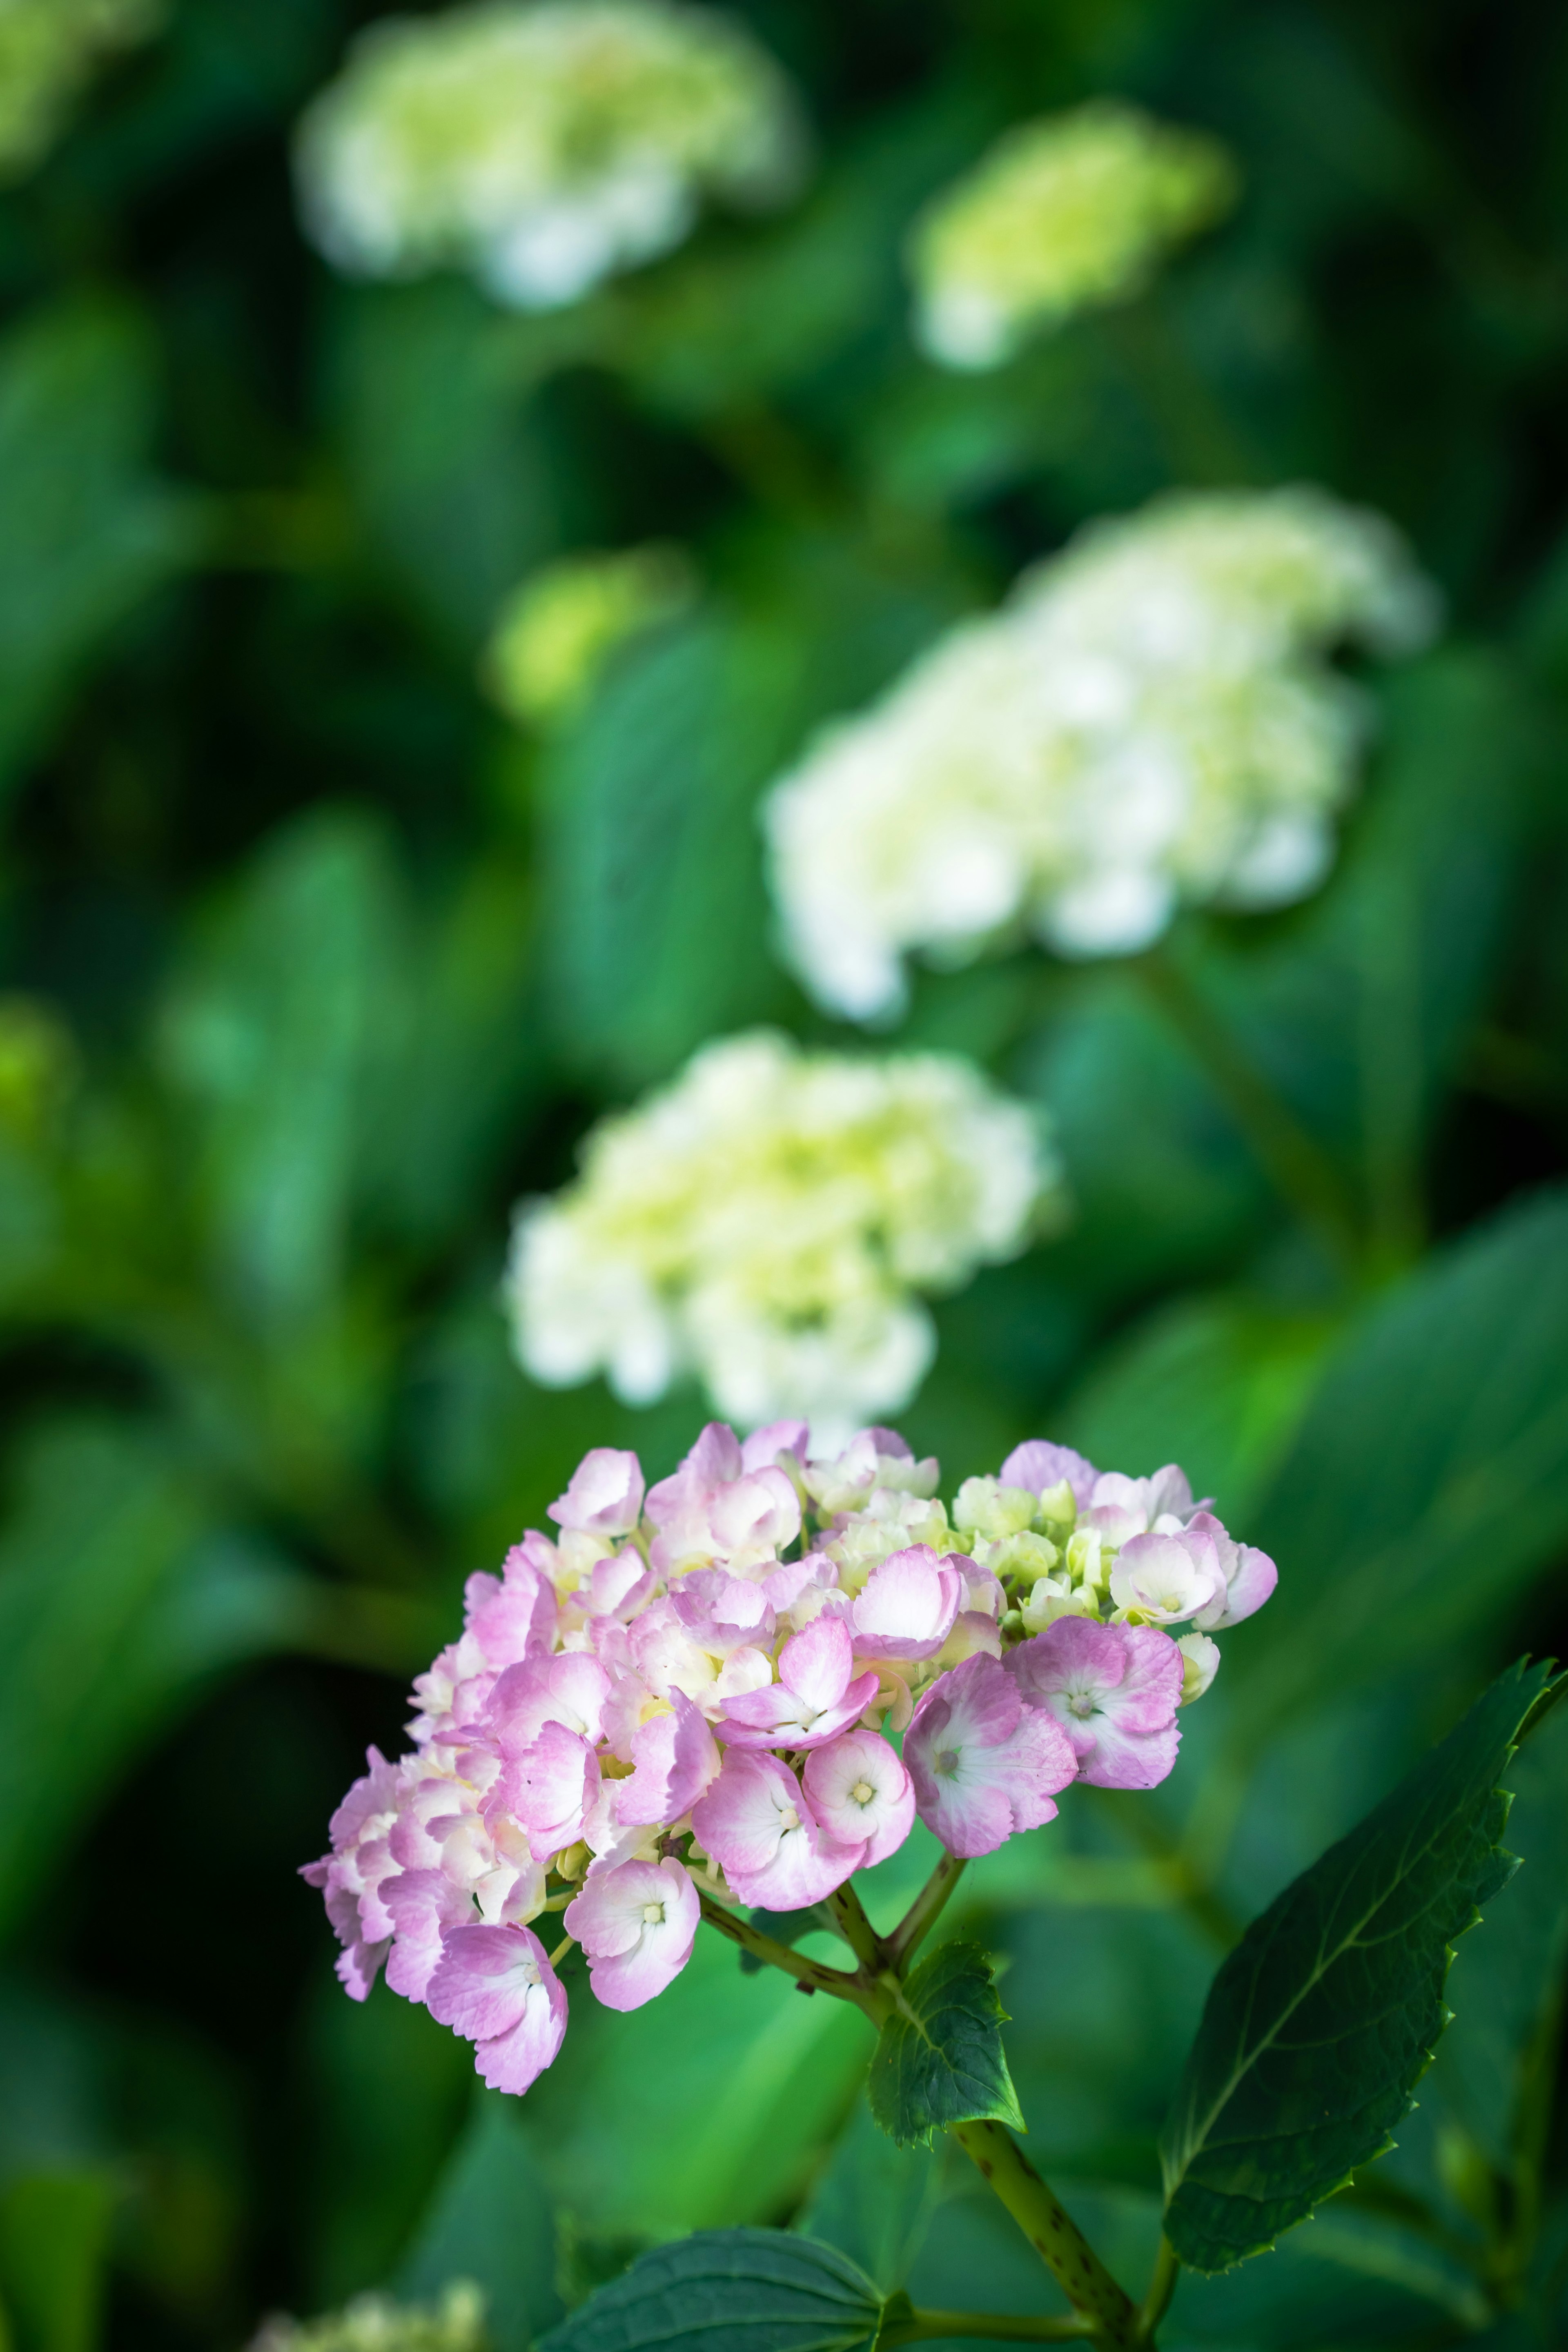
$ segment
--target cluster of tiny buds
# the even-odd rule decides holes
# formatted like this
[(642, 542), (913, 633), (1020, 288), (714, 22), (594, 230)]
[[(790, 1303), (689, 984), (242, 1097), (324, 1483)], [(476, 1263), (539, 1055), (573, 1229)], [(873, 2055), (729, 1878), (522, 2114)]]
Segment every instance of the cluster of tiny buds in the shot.
[(896, 1432), (868, 1428), (831, 1459), (814, 1459), (805, 1423), (776, 1423), (742, 1440), (718, 1423), (708, 1425), (674, 1475), (648, 1490), (635, 1454), (594, 1449), (551, 1510), (557, 1536), (529, 1530), (497, 1575), (469, 1579), (464, 1632), (416, 1682), (411, 1750), (393, 1764), (375, 1752), (331, 1822), (331, 1853), (309, 1867), (344, 1947), (339, 1974), (363, 2000), (384, 1961), (389, 1983), (477, 2044), (477, 2066), (492, 2087), (522, 2092), (556, 2054), (566, 2029), (566, 1995), (532, 1923), (553, 1911), (585, 1957), (593, 1993), (611, 2008), (634, 2009), (663, 1991), (689, 1958), (703, 1904), (806, 1911), (904, 1843), (917, 1813), (952, 1855), (974, 1858), (1050, 1820), (1068, 1782), (1148, 1790), (1173, 1769), (1181, 1707), (1206, 1691), (1219, 1662), (1213, 1633), (1252, 1613), (1274, 1589), (1273, 1563), (1233, 1539), (1173, 1466), (1142, 1479), (1101, 1472), (1068, 1448), (1032, 1440), (942, 1505), (935, 1460), (917, 1460)]

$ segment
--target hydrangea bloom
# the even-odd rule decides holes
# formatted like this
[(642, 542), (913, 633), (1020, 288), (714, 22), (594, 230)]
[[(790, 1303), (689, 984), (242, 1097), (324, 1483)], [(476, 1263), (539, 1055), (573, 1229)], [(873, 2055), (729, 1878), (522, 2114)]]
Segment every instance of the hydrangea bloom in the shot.
[(780, 70), (737, 21), (675, 0), (490, 0), (429, 17), (383, 19), (359, 37), (342, 75), (314, 101), (300, 128), (298, 159), (302, 211), (313, 238), (336, 267), (362, 276), (406, 277), (447, 264), (469, 268), (499, 300), (534, 310), (570, 302), (605, 277), (669, 250), (688, 236), (704, 195), (763, 207), (789, 194), (798, 180), (804, 142), (794, 100)]
[(485, 656), (486, 679), (496, 701), (513, 718), (539, 725), (571, 710), (581, 702), (616, 646), (687, 608), (696, 591), (691, 562), (679, 547), (656, 543), (607, 554), (575, 554), (546, 567), (525, 582), (502, 609)]
[(492, 2087), (522, 2092), (556, 2054), (566, 2029), (566, 2000), (543, 1929), (551, 1913), (584, 1953), (592, 1993), (616, 2010), (638, 2008), (666, 1989), (689, 1958), (704, 1901), (789, 1912), (816, 1905), (903, 1844), (917, 1811), (953, 1854), (977, 1857), (1052, 1818), (1069, 1782), (1147, 1790), (1173, 1769), (1180, 1706), (1208, 1687), (1219, 1657), (1212, 1634), (1259, 1608), (1276, 1581), (1267, 1557), (1235, 1541), (1173, 1466), (1142, 1479), (1101, 1472), (1071, 1450), (1036, 1440), (942, 1503), (935, 1460), (917, 1460), (895, 1432), (864, 1428), (836, 1455), (814, 1455), (804, 1422), (777, 1422), (740, 1441), (726, 1424), (710, 1423), (676, 1473), (648, 1490), (634, 1454), (591, 1451), (552, 1510), (555, 1538), (530, 1529), (496, 1575), (469, 1579), (464, 1632), (416, 1685), (411, 1749), (392, 1765), (376, 1753), (331, 1822), (331, 1852), (303, 1873), (325, 1895), (346, 1990), (363, 2000), (384, 1962), (391, 1984), (475, 2044), (477, 2069)]
[(403, 2305), (380, 2293), (356, 2296), (340, 2312), (305, 2324), (278, 2316), (266, 2322), (250, 2347), (250, 2352), (485, 2352), (489, 2340), (485, 2325), (484, 2296), (472, 2282), (458, 2279), (448, 2284), (434, 2305)]
[(988, 943), (1030, 931), (1064, 954), (1135, 951), (1159, 936), (1181, 900), (1262, 908), (1300, 898), (1320, 881), (1332, 856), (1334, 815), (1350, 793), (1365, 722), (1363, 698), (1323, 658), (1340, 639), (1387, 656), (1416, 648), (1435, 625), (1435, 598), (1388, 524), (1301, 487), (1263, 493), (1172, 494), (1134, 517), (1090, 527), (1071, 547), (1023, 578), (1002, 610), (950, 634), (868, 712), (828, 732), (773, 790), (767, 808), (773, 884), (791, 960), (820, 1002), (859, 1019), (895, 1013), (903, 998), (902, 956), (917, 949), (947, 964), (968, 961)]
[(530, 1375), (550, 1385), (573, 1384), (604, 1370), (617, 1394), (636, 1403), (658, 1397), (679, 1373), (695, 1370), (721, 1411), (743, 1423), (798, 1412), (828, 1435), (906, 1402), (928, 1368), (935, 1343), (929, 1314), (915, 1294), (955, 1288), (983, 1263), (1009, 1259), (1060, 1210), (1059, 1173), (1037, 1114), (997, 1095), (965, 1061), (935, 1054), (873, 1059), (801, 1051), (782, 1034), (757, 1031), (705, 1047), (675, 1083), (631, 1113), (605, 1120), (587, 1141), (581, 1177), (559, 1197), (521, 1210), (507, 1286), (519, 1355)]
[(984, 369), (1007, 359), (1033, 331), (1139, 290), (1167, 251), (1219, 218), (1234, 201), (1237, 177), (1226, 152), (1210, 137), (1162, 125), (1125, 103), (1099, 100), (1071, 112), (1017, 126), (1004, 136), (971, 173), (939, 195), (920, 218), (910, 239), (910, 262), (918, 295), (917, 335), (931, 356), (952, 368)]
[(64, 130), (79, 94), (104, 58), (142, 40), (157, 28), (165, 15), (164, 0), (0, 0), (0, 179), (20, 176), (40, 162)]

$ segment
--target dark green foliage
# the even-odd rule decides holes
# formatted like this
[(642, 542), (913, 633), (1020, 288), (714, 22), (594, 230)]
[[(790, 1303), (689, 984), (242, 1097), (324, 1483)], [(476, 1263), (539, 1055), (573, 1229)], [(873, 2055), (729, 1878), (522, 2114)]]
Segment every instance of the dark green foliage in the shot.
[(1184, 2262), (1198, 2271), (1218, 2272), (1267, 2247), (1382, 2150), (1405, 2115), (1447, 2018), (1442, 1997), (1453, 1945), (1516, 1867), (1500, 1845), (1509, 1803), (1498, 1782), (1551, 1681), (1547, 1667), (1505, 1673), (1436, 1751), (1356, 1829), (1289, 1887), (1253, 1926), (1216, 1976), (1163, 2141), (1167, 2198), (1165, 2230)]
[(1257, 1540), (1295, 1568), (1250, 1637), (1247, 1687), (1237, 1697), (1243, 1722), (1253, 1738), (1276, 1727), (1282, 1706), (1307, 1703), (1325, 1674), (1353, 1681), (1386, 1675), (1394, 1661), (1430, 1651), (1490, 1615), (1568, 1536), (1568, 1202), (1552, 1192), (1514, 1209), (1430, 1263), (1368, 1316), (1330, 1362), (1289, 1454), (1253, 1518)]
[(397, 2278), (398, 2292), (413, 2304), (431, 2302), (454, 2276), (472, 2280), (485, 2295), (487, 2333), (495, 2352), (523, 2352), (561, 2316), (555, 2222), (544, 2177), (510, 2103), (493, 2094), (485, 2095), (448, 2160)]
[(901, 1988), (899, 2005), (882, 2026), (869, 2076), (868, 2094), (875, 2120), (898, 2144), (930, 2143), (933, 2132), (952, 2122), (991, 2118), (1021, 2126), (1021, 2119), (999, 2030), (1005, 2020), (990, 1963), (978, 1947), (955, 1941), (943, 1946), (916, 1969)]
[[(966, 2112), (1025, 2116), (1031, 2156), (1129, 2286), (1146, 2280), (1159, 2232), (1157, 2135), (1216, 1964), (1283, 1885), (1368, 1813), (1512, 1655), (1560, 1653), (1568, 1530), (1568, 581), (1561, 495), (1568, 472), (1568, 40), (1559, 11), (1472, 1), (1368, 11), (1334, 0), (994, 0), (983, 9), (738, 0), (805, 90), (816, 161), (798, 202), (764, 219), (712, 212), (675, 253), (551, 314), (506, 313), (453, 271), (379, 286), (335, 276), (300, 236), (288, 152), (298, 115), (387, 0), (176, 0), (162, 34), (102, 70), (51, 157), (0, 191), (0, 2315), (17, 2352), (234, 2352), (266, 2313), (479, 2277), (498, 2352), (518, 2352), (637, 2250), (698, 2228), (821, 2273), (818, 2239), (924, 2304), (1059, 2312), (1029, 2245), (938, 2126)], [(513, 1203), (565, 1181), (583, 1134), (713, 1037), (765, 1020), (818, 1045), (963, 1053), (1052, 1114), (1076, 1204), (1070, 1229), (938, 1306), (939, 1360), (899, 1425), (954, 1487), (1039, 1433), (1133, 1473), (1173, 1458), (1282, 1571), (1270, 1608), (1234, 1633), (1169, 1784), (1143, 1798), (1075, 1788), (1058, 1822), (971, 1868), (876, 2065), (880, 2130), (860, 2092), (873, 2042), (859, 2012), (756, 1973), (705, 1931), (678, 1983), (637, 2014), (606, 2011), (568, 1961), (573, 2024), (560, 2059), (521, 2106), (475, 2095), (470, 2051), (396, 1997), (341, 1998), (318, 1899), (293, 1878), (371, 1741), (397, 1749), (410, 1678), (456, 1627), (462, 1583), (542, 1517), (586, 1446), (629, 1445), (666, 1475), (708, 1410), (692, 1385), (646, 1411), (522, 1379), (496, 1300)], [(774, 957), (758, 805), (771, 778), (1082, 524), (1176, 487), (1301, 480), (1387, 513), (1446, 596), (1446, 635), (1418, 660), (1358, 665), (1366, 752), (1323, 888), (1279, 915), (1185, 914), (1168, 964), (1303, 1128), (1352, 1229), (1337, 1257), (1310, 1231), (1148, 967), (1009, 952), (914, 977), (910, 1017), (884, 1038), (821, 1017)], [(1266, 2260), (1181, 2284), (1163, 2340), (1184, 2352), (1563, 2340), (1568, 2179), (1560, 2113), (1566, 1749), (1560, 1717), (1509, 1768), (1519, 1874), (1458, 1949), (1447, 2032), (1398, 2142)], [(1105, 91), (1221, 136), (1240, 163), (1242, 203), (1131, 303), (1068, 322), (989, 373), (938, 369), (911, 340), (903, 244), (918, 208), (1007, 124)], [(620, 648), (572, 715), (529, 733), (487, 700), (480, 654), (501, 602), (555, 554), (676, 541), (700, 589), (687, 614)], [(1364, 2067), (1363, 2142), (1436, 2032), (1441, 1905), (1410, 2018)], [(1482, 1758), (1471, 1832), (1443, 1888), (1454, 1918), (1492, 1869)], [(834, 2273), (828, 2341), (866, 2341), (871, 2290)]]
[(826, 2244), (773, 2231), (740, 2229), (705, 2232), (643, 2255), (625, 2276), (601, 2290), (544, 2340), (540, 2352), (652, 2352), (652, 2347), (704, 2347), (704, 2352), (871, 2352), (882, 2317), (883, 2296), (855, 2263)]

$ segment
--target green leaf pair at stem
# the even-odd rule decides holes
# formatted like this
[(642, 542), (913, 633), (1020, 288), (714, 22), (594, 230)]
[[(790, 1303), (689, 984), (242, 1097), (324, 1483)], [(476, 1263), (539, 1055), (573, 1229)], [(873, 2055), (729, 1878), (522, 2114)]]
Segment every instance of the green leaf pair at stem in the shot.
[(1002, 2042), (1003, 2011), (990, 1963), (975, 1945), (953, 1940), (910, 1971), (913, 1952), (956, 1883), (959, 1866), (946, 1859), (894, 1936), (879, 1937), (850, 1889), (832, 1898), (833, 1917), (860, 1962), (855, 1972), (826, 1968), (709, 1903), (705, 1913), (760, 1964), (783, 1966), (805, 1987), (856, 2001), (879, 2027), (868, 2090), (874, 2119), (900, 2146), (948, 2128), (1050, 2270), (1073, 2309), (1061, 2318), (919, 2310), (903, 2293), (887, 2294), (844, 2255), (798, 2234), (752, 2230), (707, 2232), (647, 2256), (552, 2334), (546, 2352), (636, 2352), (654, 2345), (742, 2352), (888, 2352), (900, 2344), (962, 2336), (1025, 2342), (1079, 2340), (1129, 2352), (1153, 2343), (1182, 2266), (1213, 2273), (1265, 2250), (1388, 2147), (1447, 2019), (1441, 1997), (1454, 1944), (1517, 1867), (1500, 1845), (1510, 1801), (1500, 1783), (1512, 1754), (1568, 1682), (1522, 1662), (1500, 1677), (1457, 1727), (1378, 1807), (1288, 1888), (1250, 1927), (1215, 1979), (1164, 2137), (1165, 2231), (1149, 2294), (1135, 2307), (1004, 2127), (1024, 2128)]

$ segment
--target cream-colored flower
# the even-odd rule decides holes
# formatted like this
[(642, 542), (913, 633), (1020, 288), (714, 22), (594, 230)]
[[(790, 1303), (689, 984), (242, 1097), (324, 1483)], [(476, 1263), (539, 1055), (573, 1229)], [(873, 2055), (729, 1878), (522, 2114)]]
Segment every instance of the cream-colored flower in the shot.
[(626, 1400), (650, 1402), (682, 1372), (696, 1372), (720, 1411), (745, 1424), (799, 1414), (830, 1436), (908, 1401), (930, 1365), (935, 1336), (921, 1295), (952, 1290), (984, 1263), (1007, 1260), (1061, 1207), (1058, 1168), (1035, 1112), (999, 1095), (970, 1064), (948, 1055), (911, 1055), (876, 1059), (805, 1051), (766, 1030), (721, 1041), (700, 1051), (679, 1079), (629, 1113), (605, 1119), (586, 1141), (579, 1179), (556, 1198), (525, 1204), (519, 1215), (507, 1287), (520, 1359), (546, 1385), (568, 1385), (602, 1371)]
[(485, 2352), (484, 2297), (471, 2282), (454, 2281), (433, 2306), (405, 2305), (380, 2294), (366, 2294), (353, 2300), (342, 2312), (304, 2323), (280, 2317), (268, 2321), (253, 2341), (249, 2352)]
[(0, 0), (0, 180), (19, 177), (41, 161), (63, 131), (82, 90), (106, 58), (142, 40), (156, 29), (165, 15), (164, 0)]
[(1035, 331), (1139, 290), (1169, 251), (1224, 215), (1237, 193), (1237, 174), (1225, 148), (1205, 135), (1159, 124), (1131, 105), (1101, 100), (1010, 130), (970, 173), (937, 196), (916, 223), (908, 255), (917, 294), (917, 334), (929, 354), (952, 368), (984, 369), (1005, 361)]
[(1029, 932), (1068, 955), (1121, 953), (1150, 944), (1183, 900), (1262, 908), (1301, 898), (1320, 881), (1332, 858), (1334, 817), (1351, 791), (1366, 720), (1363, 699), (1325, 657), (1339, 640), (1389, 656), (1417, 646), (1436, 625), (1436, 597), (1387, 524), (1310, 489), (1171, 495), (1132, 518), (1091, 527), (1064, 552), (1024, 577), (1000, 612), (952, 632), (868, 712), (827, 732), (773, 789), (767, 809), (773, 885), (790, 959), (820, 1001), (857, 1018), (883, 1017), (902, 1003), (907, 952), (952, 964)]
[(546, 567), (523, 583), (503, 608), (484, 656), (483, 673), (493, 698), (510, 717), (539, 725), (569, 712), (582, 702), (615, 646), (686, 609), (696, 594), (696, 574), (688, 556), (677, 546), (655, 543), (612, 553), (574, 554)]
[(300, 126), (297, 163), (305, 224), (329, 260), (353, 275), (403, 278), (447, 264), (470, 269), (498, 299), (522, 309), (543, 310), (574, 300), (605, 277), (671, 249), (688, 235), (705, 197), (742, 206), (766, 206), (790, 194), (799, 179), (805, 146), (796, 104), (782, 72), (737, 20), (671, 0), (491, 0), (430, 17), (383, 19), (358, 38), (342, 76), (316, 99)]

